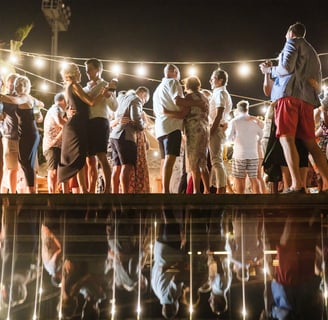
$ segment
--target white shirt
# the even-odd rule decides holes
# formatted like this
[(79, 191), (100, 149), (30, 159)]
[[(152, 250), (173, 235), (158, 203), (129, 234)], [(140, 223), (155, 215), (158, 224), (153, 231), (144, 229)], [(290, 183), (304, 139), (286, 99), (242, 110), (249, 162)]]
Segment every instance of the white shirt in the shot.
[[(111, 97), (102, 99), (89, 109), (89, 119), (98, 118), (104, 118), (109, 119), (111, 115), (111, 111), (115, 112), (117, 108), (118, 104), (115, 96), (112, 93)], [(109, 83), (102, 79), (98, 79), (95, 85), (93, 81), (88, 82), (86, 86), (83, 89), (89, 96), (93, 98), (97, 96), (101, 91), (101, 90)]]
[(54, 144), (54, 140), (55, 140), (62, 130), (62, 126), (60, 123), (60, 118), (63, 118), (65, 111), (57, 104), (53, 104), (48, 110), (44, 120), (44, 134), (42, 143), (43, 153), (44, 153), (50, 149), (50, 147), (54, 147), (61, 148), (62, 140), (61, 136)]
[(242, 160), (249, 159), (258, 159), (258, 140), (262, 138), (263, 131), (259, 125), (249, 114), (245, 113), (241, 113), (233, 119), (230, 122), (228, 130), (228, 140), (235, 142), (233, 148), (233, 153), (232, 158)]
[(214, 88), (213, 91), (212, 96), (209, 102), (209, 124), (213, 124), (217, 114), (217, 108), (224, 108), (224, 110), (220, 124), (227, 123), (229, 120), (230, 115), (229, 115), (232, 108), (232, 100), (230, 95), (226, 89), (226, 86), (222, 86), (220, 87)]
[(177, 79), (169, 78), (163, 78), (162, 81), (156, 89), (153, 95), (153, 109), (155, 117), (155, 132), (156, 138), (166, 135), (176, 130), (182, 130), (183, 126), (183, 120), (167, 116), (168, 115), (163, 114), (163, 107), (171, 111), (180, 111), (180, 109), (175, 103), (175, 97), (179, 96), (183, 97), (183, 92), (182, 87)]

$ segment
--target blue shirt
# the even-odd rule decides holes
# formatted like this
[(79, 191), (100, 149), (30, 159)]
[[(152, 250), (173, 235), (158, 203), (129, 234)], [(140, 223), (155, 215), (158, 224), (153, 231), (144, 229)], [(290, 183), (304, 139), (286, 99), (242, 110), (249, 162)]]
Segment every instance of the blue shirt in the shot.
[(320, 101), (318, 95), (319, 93), (313, 84), (313, 83), (317, 83), (320, 88), (322, 78), (321, 65), (318, 55), (312, 46), (303, 38), (294, 38), (286, 41), (285, 45), (279, 56), (278, 66), (272, 67), (271, 75), (274, 80), (274, 84), (271, 93), (271, 100), (274, 101), (283, 97), (295, 97), (311, 104), (314, 106), (320, 106)]

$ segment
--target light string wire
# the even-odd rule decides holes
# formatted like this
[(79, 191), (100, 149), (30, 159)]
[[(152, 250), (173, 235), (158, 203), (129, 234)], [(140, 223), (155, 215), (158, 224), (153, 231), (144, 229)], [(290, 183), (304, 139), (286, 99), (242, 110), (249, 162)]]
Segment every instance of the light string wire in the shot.
[[(135, 64), (143, 65), (144, 64), (150, 64), (161, 65), (166, 64), (189, 65), (215, 65), (219, 68), (221, 65), (228, 64), (234, 64), (249, 63), (262, 62), (268, 60), (277, 60), (276, 56), (275, 58), (266, 58), (243, 60), (233, 60), (211, 61), (143, 61), (125, 60), (103, 59), (99, 59), (102, 63)], [(17, 53), (24, 56), (34, 58), (40, 58), (48, 61), (53, 62), (60, 64), (64, 61), (85, 61), (91, 58), (76, 57), (60, 56), (56, 56), (23, 51), (18, 51)], [(15, 65), (15, 69), (42, 80), (63, 88), (63, 84), (52, 80), (22, 68)], [(161, 80), (139, 75), (135, 75), (133, 74), (120, 72), (119, 75), (141, 80), (156, 82), (160, 83)], [(269, 101), (265, 100), (246, 96), (243, 96), (235, 94), (231, 94), (231, 96), (242, 99), (256, 101), (259, 103), (252, 104), (249, 106), (250, 108), (255, 107)], [(0, 52), (3, 51), (3, 52), (12, 53), (12, 50), (8, 49), (0, 48)], [(113, 70), (103, 69), (103, 72), (110, 73), (115, 75), (116, 74)], [(318, 56), (320, 57), (327, 56), (328, 52), (326, 53), (319, 53)], [(76, 64), (83, 69), (84, 64)], [(326, 81), (328, 77), (324, 77), (321, 81)], [(56, 92), (51, 92), (54, 94)]]

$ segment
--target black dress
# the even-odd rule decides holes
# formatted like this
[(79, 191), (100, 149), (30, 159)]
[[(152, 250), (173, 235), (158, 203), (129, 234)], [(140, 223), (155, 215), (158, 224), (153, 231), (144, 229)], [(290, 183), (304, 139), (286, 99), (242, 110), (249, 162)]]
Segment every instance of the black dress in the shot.
[(35, 185), (35, 172), (34, 170), (38, 147), (40, 141), (40, 137), (38, 129), (36, 123), (34, 115), (33, 109), (25, 109), (17, 108), (16, 112), (18, 119), (19, 148), (19, 162), (24, 173), (25, 178), (27, 186), (32, 187)]
[(62, 138), (61, 159), (58, 169), (58, 183), (64, 182), (76, 175), (84, 166), (86, 162), (87, 150), (87, 127), (89, 116), (89, 106), (73, 93), (71, 85), (67, 89), (67, 104), (68, 108), (75, 110), (75, 114), (66, 122), (63, 128)]

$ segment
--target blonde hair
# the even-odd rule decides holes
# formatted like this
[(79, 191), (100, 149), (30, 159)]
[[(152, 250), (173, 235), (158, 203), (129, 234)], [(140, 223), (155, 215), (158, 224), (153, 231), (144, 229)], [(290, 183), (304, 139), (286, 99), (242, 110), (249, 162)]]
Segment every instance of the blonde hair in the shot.
[[(31, 90), (31, 83), (28, 77), (20, 75), (15, 79), (14, 84), (15, 92), (18, 94), (29, 94)], [(24, 86), (24, 90), (20, 91), (22, 92), (17, 92), (17, 87), (19, 84), (23, 84)]]
[(80, 75), (80, 71), (78, 66), (74, 63), (69, 63), (71, 64), (66, 65), (60, 72), (61, 75), (63, 80), (66, 81), (67, 78), (69, 78), (73, 80), (77, 80), (77, 79)]

